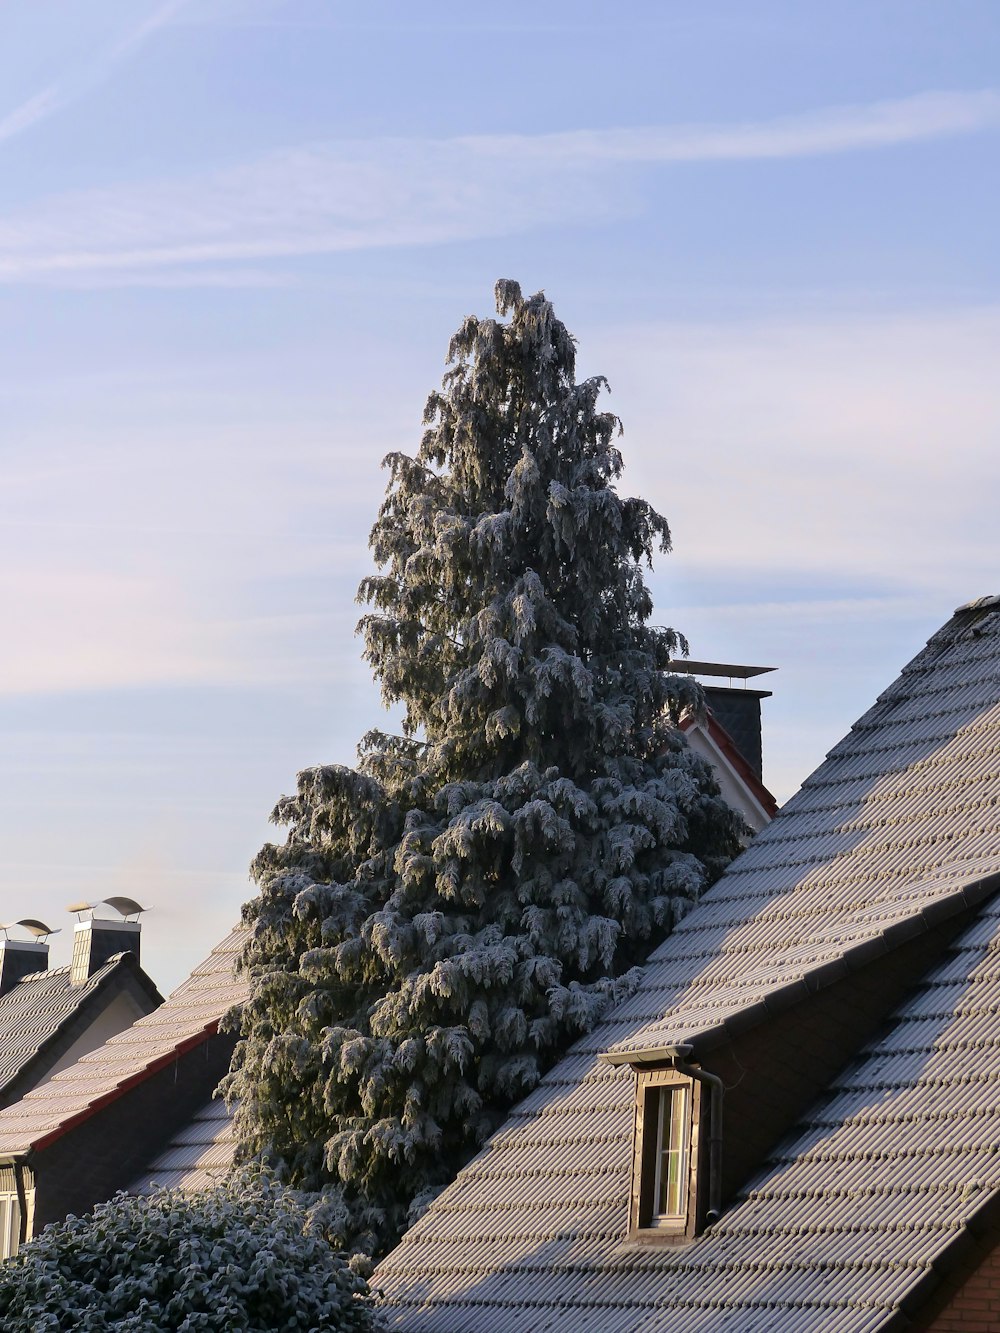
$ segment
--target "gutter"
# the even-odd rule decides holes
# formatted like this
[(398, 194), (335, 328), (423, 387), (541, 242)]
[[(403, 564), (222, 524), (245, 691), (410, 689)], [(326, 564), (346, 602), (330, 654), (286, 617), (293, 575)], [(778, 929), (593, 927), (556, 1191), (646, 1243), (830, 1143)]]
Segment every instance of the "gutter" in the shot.
[[(879, 927), (865, 934), (863, 921), (854, 924), (858, 934), (837, 949), (817, 959), (815, 963), (756, 993), (713, 1026), (685, 1030), (683, 1006), (669, 1016), (674, 1031), (665, 1032), (658, 1045), (630, 1049), (622, 1042), (599, 1054), (598, 1059), (613, 1066), (645, 1066), (669, 1063), (670, 1053), (681, 1048), (675, 1043), (693, 1043), (699, 1054), (730, 1041), (844, 977), (874, 963), (907, 942), (947, 923), (960, 924), (962, 919), (991, 899), (1000, 889), (1000, 871), (995, 871), (954, 886), (948, 885), (938, 897), (930, 897), (918, 907), (884, 918)], [(657, 1023), (645, 1023), (644, 1028), (657, 1027)]]
[(13, 1163), (15, 1178), (15, 1184), (19, 1213), (18, 1244), (19, 1249), (27, 1243), (27, 1228), (28, 1224), (27, 1205), (27, 1194), (25, 1186), (24, 1177), (26, 1166), (26, 1161), (22, 1159)]
[(722, 1126), (724, 1085), (718, 1076), (679, 1059), (673, 1066), (687, 1076), (709, 1087), (710, 1093), (709, 1179), (708, 1208), (705, 1217), (706, 1224), (713, 1224), (721, 1214), (722, 1143)]

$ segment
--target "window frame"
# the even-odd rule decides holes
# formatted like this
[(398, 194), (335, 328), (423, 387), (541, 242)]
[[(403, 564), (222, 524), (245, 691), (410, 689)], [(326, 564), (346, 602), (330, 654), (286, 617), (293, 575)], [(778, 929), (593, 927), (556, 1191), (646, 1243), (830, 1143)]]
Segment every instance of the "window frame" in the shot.
[(0, 1261), (14, 1257), (20, 1248), (21, 1204), (16, 1192), (2, 1191), (0, 1195)]
[[(703, 1184), (707, 1177), (705, 1157), (704, 1111), (707, 1107), (701, 1082), (674, 1068), (637, 1072), (634, 1148), (629, 1223), (629, 1240), (644, 1244), (678, 1244), (694, 1238), (704, 1222)], [(681, 1126), (681, 1205), (676, 1213), (658, 1213), (655, 1209), (657, 1191), (662, 1182), (662, 1140), (665, 1124), (661, 1111), (669, 1097), (677, 1111), (676, 1091), (682, 1091), (680, 1112), (684, 1122)]]

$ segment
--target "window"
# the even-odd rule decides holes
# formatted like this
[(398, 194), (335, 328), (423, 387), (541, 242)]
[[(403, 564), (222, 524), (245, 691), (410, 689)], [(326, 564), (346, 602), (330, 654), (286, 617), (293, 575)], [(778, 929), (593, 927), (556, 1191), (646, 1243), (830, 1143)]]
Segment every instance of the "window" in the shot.
[(690, 1144), (689, 1086), (683, 1083), (657, 1089), (654, 1094), (656, 1110), (656, 1136), (653, 1199), (650, 1222), (652, 1226), (669, 1225), (686, 1217), (688, 1198), (688, 1172)]
[(676, 1243), (694, 1237), (704, 1220), (703, 1189), (699, 1188), (707, 1174), (700, 1159), (704, 1154), (705, 1136), (702, 1129), (702, 1108), (707, 1106), (702, 1083), (675, 1069), (640, 1071), (637, 1080), (636, 1131), (629, 1233), (631, 1239), (645, 1243)]
[(16, 1254), (19, 1247), (21, 1212), (16, 1194), (0, 1194), (0, 1259), (7, 1259)]

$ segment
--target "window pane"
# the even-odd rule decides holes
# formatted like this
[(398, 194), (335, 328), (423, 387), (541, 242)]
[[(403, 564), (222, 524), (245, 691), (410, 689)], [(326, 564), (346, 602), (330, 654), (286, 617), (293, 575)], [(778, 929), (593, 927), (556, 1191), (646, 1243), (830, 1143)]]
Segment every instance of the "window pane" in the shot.
[(683, 1218), (686, 1214), (687, 1202), (689, 1089), (684, 1085), (673, 1085), (659, 1090), (656, 1122), (657, 1134), (653, 1210), (654, 1218)]
[(0, 1196), (0, 1259), (6, 1259), (16, 1254), (19, 1245), (20, 1209), (16, 1195), (4, 1194)]

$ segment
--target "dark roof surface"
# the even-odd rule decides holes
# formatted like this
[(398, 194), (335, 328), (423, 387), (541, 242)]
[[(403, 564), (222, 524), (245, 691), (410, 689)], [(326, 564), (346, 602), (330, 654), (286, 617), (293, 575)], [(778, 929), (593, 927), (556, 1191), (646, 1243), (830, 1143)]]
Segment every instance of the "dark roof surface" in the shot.
[(128, 1192), (136, 1194), (148, 1193), (158, 1186), (189, 1191), (205, 1189), (225, 1176), (233, 1161), (236, 1144), (232, 1114), (223, 1102), (217, 1099), (207, 1104), (185, 1125), (175, 1132), (166, 1149), (158, 1155), (143, 1174), (129, 1186)]
[(246, 934), (241, 926), (232, 932), (170, 997), (163, 1005), (56, 1075), (52, 1079), (0, 1113), (0, 1156), (18, 1155), (51, 1141), (77, 1122), (190, 1047), (198, 1045), (216, 1031), (221, 1018), (231, 1005), (241, 1003), (246, 995), (246, 982), (234, 974), (234, 965)]
[(138, 984), (149, 996), (151, 1004), (159, 1004), (163, 999), (130, 953), (114, 955), (83, 984), (73, 985), (70, 980), (70, 967), (28, 974), (0, 999), (0, 1093), (28, 1069), (33, 1060), (49, 1049), (89, 1004), (96, 1002), (100, 994), (116, 990), (127, 975), (134, 976)]
[[(626, 1333), (631, 1330), (860, 1333), (892, 1326), (899, 1305), (934, 1280), (931, 1263), (947, 1259), (976, 1213), (1000, 1188), (1000, 1026), (1000, 916), (990, 900), (1000, 862), (1000, 617), (991, 606), (955, 615), (652, 957), (639, 990), (557, 1065), (379, 1268), (373, 1281), (386, 1291), (394, 1327), (437, 1333)], [(863, 1052), (711, 1231), (676, 1251), (626, 1246), (634, 1108), (634, 1074), (597, 1058), (611, 1048), (621, 1057), (687, 1040), (707, 1050), (735, 1024), (794, 987), (820, 986), (861, 951), (868, 957), (963, 903), (973, 921), (878, 1044)]]

